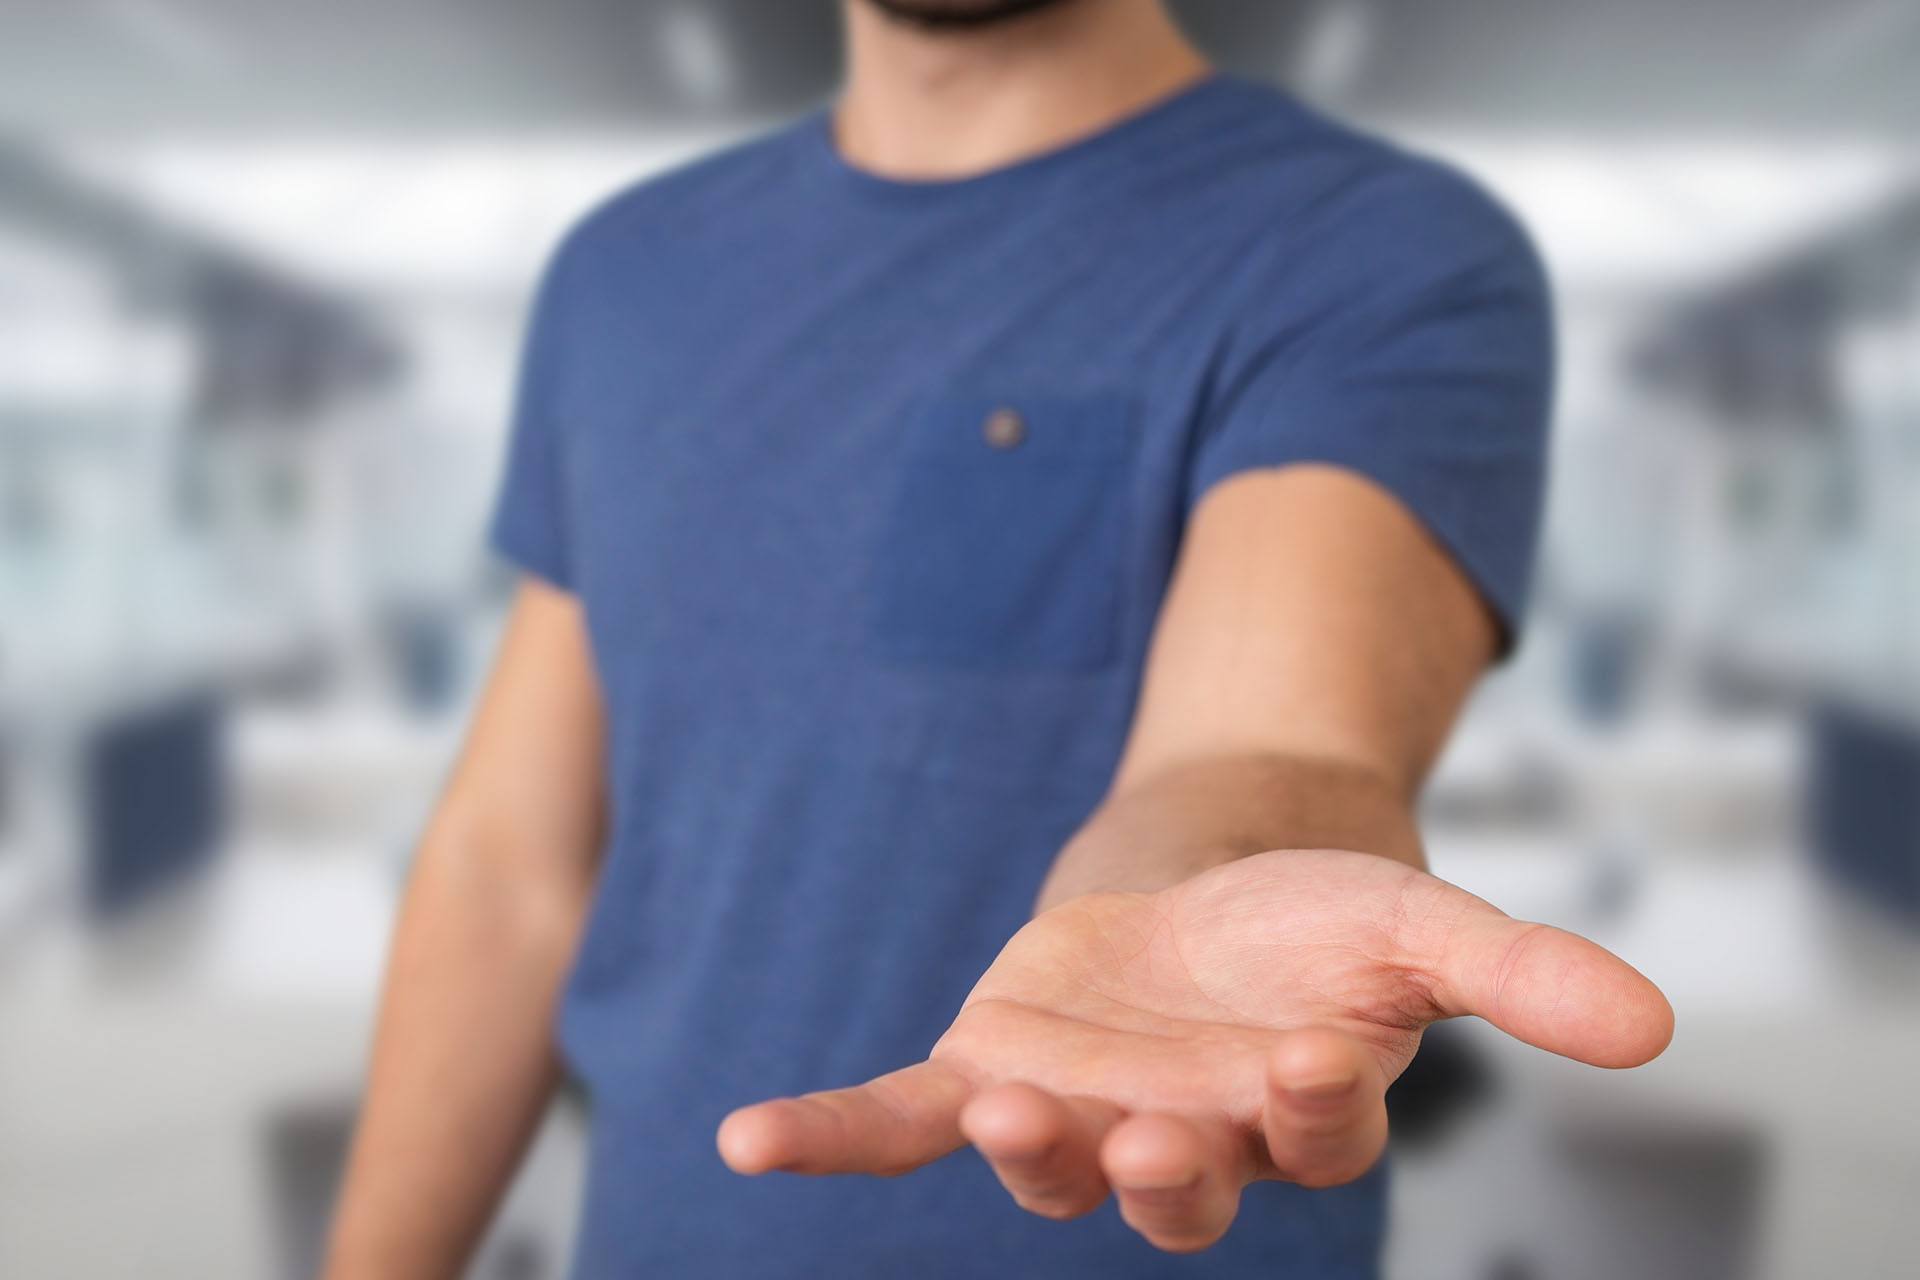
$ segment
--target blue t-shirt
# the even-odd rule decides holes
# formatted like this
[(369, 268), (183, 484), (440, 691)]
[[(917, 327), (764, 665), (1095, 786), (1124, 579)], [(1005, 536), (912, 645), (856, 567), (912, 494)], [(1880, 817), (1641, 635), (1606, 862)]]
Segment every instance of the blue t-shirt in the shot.
[(559, 1040), (591, 1097), (592, 1149), (576, 1272), (584, 1277), (1272, 1276), (1311, 1280), (1372, 1275), (1382, 1226), (1381, 1176), (1325, 1192), (1256, 1184), (1223, 1243), (1184, 1259), (1155, 1252), (1106, 1208), (1067, 1224), (1018, 1210), (971, 1149), (903, 1178), (734, 1176), (716, 1156), (713, 1132), (728, 1109), (769, 1096), (849, 1084), (922, 1058), (1028, 909), (1057, 849), (1102, 797), (1128, 727), (1151, 631), (1190, 512), (1210, 485), (1239, 470), (1315, 460), (1358, 471), (1397, 496), (1459, 563), (1509, 628), (1521, 612), (1539, 515), (1551, 360), (1547, 291), (1527, 239), (1495, 204), (1456, 173), (1335, 125), (1273, 89), (1215, 77), (1080, 142), (972, 179), (887, 181), (845, 165), (822, 115), (623, 193), (583, 221), (561, 248), (540, 292), (494, 539), (507, 558), (583, 600), (608, 714), (610, 831), (586, 938), (564, 996)]

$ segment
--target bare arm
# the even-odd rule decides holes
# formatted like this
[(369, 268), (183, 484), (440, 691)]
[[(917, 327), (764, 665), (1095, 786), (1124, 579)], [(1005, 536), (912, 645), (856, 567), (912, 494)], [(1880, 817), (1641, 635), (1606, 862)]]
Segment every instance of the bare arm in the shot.
[(1158, 890), (1231, 859), (1282, 848), (1338, 848), (1369, 852), (1424, 866), (1412, 812), (1417, 792), (1474, 680), (1490, 659), (1496, 640), (1495, 625), (1462, 573), (1393, 499), (1357, 476), (1325, 466), (1243, 474), (1218, 486), (1197, 509), (1158, 628), (1130, 741), (1108, 798), (1061, 853), (1040, 897), (1041, 909), (1094, 889)]
[(325, 1274), (331, 1280), (450, 1277), (460, 1274), (551, 1095), (558, 1076), (549, 1028), (560, 985), (578, 944), (603, 831), (602, 714), (580, 607), (569, 594), (529, 581), (518, 597), (465, 750), (422, 840), (394, 942), (365, 1106), (356, 1135)]
[(1495, 648), (1495, 626), (1460, 573), (1391, 497), (1353, 474), (1303, 467), (1240, 476), (1215, 487), (1196, 512), (1155, 641), (1130, 742), (1106, 801), (1056, 859), (1035, 915), (988, 969), (927, 1059), (856, 1086), (754, 1104), (729, 1115), (717, 1135), (722, 1154), (739, 1172), (901, 1172), (972, 1142), (1019, 1204), (1052, 1218), (1086, 1213), (1114, 1193), (1125, 1221), (1164, 1250), (1202, 1249), (1226, 1231), (1248, 1181), (1277, 1178), (1319, 1188), (1359, 1177), (1386, 1144), (1385, 1094), (1432, 1021), (1470, 1013), (1529, 1043), (1600, 1067), (1636, 1066), (1661, 1052), (1672, 1032), (1672, 1011), (1649, 981), (1589, 940), (1519, 920), (1423, 872), (1412, 802), (1470, 685)]

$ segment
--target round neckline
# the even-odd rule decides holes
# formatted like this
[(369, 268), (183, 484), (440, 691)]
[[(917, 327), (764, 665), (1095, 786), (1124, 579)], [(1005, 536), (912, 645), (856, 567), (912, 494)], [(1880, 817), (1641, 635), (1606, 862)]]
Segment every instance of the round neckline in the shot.
[(900, 201), (935, 200), (999, 188), (1067, 166), (1079, 165), (1117, 147), (1127, 146), (1138, 134), (1206, 99), (1232, 82), (1231, 77), (1211, 69), (1195, 79), (1120, 116), (1089, 133), (981, 172), (951, 177), (910, 178), (889, 176), (862, 168), (847, 159), (839, 147), (834, 128), (833, 104), (819, 109), (804, 121), (803, 129), (811, 149), (818, 153), (819, 166), (831, 179), (865, 197)]

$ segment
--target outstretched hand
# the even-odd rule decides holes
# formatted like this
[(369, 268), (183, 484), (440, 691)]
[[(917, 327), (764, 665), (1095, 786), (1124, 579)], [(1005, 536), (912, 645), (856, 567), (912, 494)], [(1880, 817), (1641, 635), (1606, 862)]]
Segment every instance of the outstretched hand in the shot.
[(1061, 1219), (1093, 1210), (1113, 1190), (1126, 1221), (1163, 1250), (1202, 1249), (1227, 1230), (1245, 1184), (1264, 1177), (1320, 1187), (1353, 1180), (1373, 1165), (1387, 1140), (1384, 1092), (1412, 1058), (1424, 1027), (1442, 1018), (1474, 1014), (1529, 1044), (1600, 1067), (1634, 1067), (1659, 1055), (1672, 1035), (1672, 1009), (1651, 982), (1598, 945), (1552, 927), (1515, 921), (1469, 893), (1400, 863), (1361, 853), (1280, 851), (1233, 861), (1161, 892), (1088, 894), (1047, 911), (1022, 928), (987, 971), (927, 1060), (854, 1087), (759, 1103), (728, 1115), (717, 1136), (722, 1157), (738, 1172), (904, 1173), (972, 1142), (1020, 1205)]

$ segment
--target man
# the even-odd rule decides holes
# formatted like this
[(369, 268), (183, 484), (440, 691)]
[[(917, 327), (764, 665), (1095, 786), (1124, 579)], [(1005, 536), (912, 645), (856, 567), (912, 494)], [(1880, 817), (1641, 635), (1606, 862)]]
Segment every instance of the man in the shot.
[(1672, 1013), (1648, 981), (1590, 942), (1510, 918), (1423, 872), (1413, 801), (1464, 696), (1519, 620), (1538, 516), (1551, 365), (1546, 288), (1522, 234), (1462, 178), (1325, 121), (1279, 93), (1210, 74), (1155, 0), (848, 0), (849, 80), (835, 110), (617, 197), (571, 234), (538, 303), (495, 540), (527, 573), (467, 748), (424, 839), (396, 942), (386, 1006), (329, 1267), (335, 1280), (456, 1275), (565, 1065), (591, 1097), (592, 1141), (579, 1276), (1371, 1276), (1381, 1235), (1384, 1093), (1433, 1019), (1472, 1013), (1537, 1046), (1606, 1067), (1644, 1063), (1666, 1045)]

